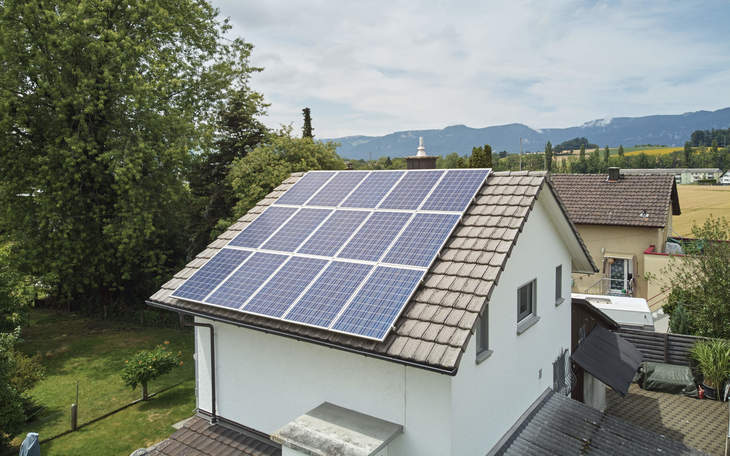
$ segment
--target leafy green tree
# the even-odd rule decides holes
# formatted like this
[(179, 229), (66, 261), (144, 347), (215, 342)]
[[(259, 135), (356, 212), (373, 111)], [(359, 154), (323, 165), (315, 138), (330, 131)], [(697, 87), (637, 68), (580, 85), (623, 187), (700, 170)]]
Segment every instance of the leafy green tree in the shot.
[(620, 157), (624, 157), (624, 149), (622, 145), (619, 145), (618, 152), (618, 156)]
[(218, 109), (215, 121), (215, 139), (213, 147), (193, 156), (192, 168), (190, 174), (190, 188), (196, 203), (192, 240), (188, 248), (188, 255), (193, 255), (202, 250), (218, 233), (214, 229), (219, 219), (231, 218), (235, 199), (234, 193), (226, 177), (234, 160), (242, 157), (265, 138), (268, 131), (259, 118), (265, 113), (266, 105), (261, 94), (253, 91), (245, 85), (239, 89), (231, 92)]
[[(266, 195), (279, 185), (293, 172), (297, 172), (324, 169), (345, 169), (345, 163), (336, 153), (337, 143), (330, 142), (324, 143), (307, 138), (293, 138), (291, 127), (283, 127), (277, 132), (273, 133), (261, 144), (242, 158), (235, 160), (228, 177), (237, 199), (232, 218), (238, 218), (244, 214)], [(223, 220), (219, 222), (219, 227), (225, 227), (231, 224), (233, 220)], [(394, 167), (397, 160), (393, 160)]]
[(667, 304), (663, 307), (673, 320), (675, 312), (683, 313), (682, 318), (690, 334), (709, 337), (730, 338), (730, 298), (730, 241), (730, 222), (724, 218), (709, 217), (703, 225), (692, 227), (693, 237), (698, 240), (682, 244), (685, 256), (673, 256), (663, 273), (672, 285), (664, 287), (665, 291), (671, 290)]
[(119, 303), (129, 295), (146, 295), (184, 260), (190, 214), (190, 198), (185, 176), (193, 151), (207, 150), (213, 145), (215, 112), (228, 91), (242, 88), (253, 69), (248, 62), (252, 46), (239, 39), (225, 40), (229, 24), (218, 19), (218, 11), (204, 0), (144, 0), (45, 2), (8, 0), (0, 8), (0, 148), (0, 204), (2, 227), (17, 244), (17, 262), (52, 289), (52, 295), (68, 304), (96, 306)]
[(591, 152), (589, 157), (587, 161), (587, 173), (598, 173), (602, 171), (602, 163), (600, 159), (600, 155), (599, 148), (594, 148)]
[(168, 373), (178, 366), (184, 364), (180, 359), (180, 351), (176, 354), (171, 352), (166, 349), (165, 345), (159, 345), (152, 350), (143, 350), (138, 352), (125, 362), (121, 375), (125, 385), (130, 387), (134, 390), (139, 385), (142, 389), (142, 400), (148, 400), (148, 386), (149, 382), (158, 378), (163, 375)]
[(544, 154), (545, 164), (545, 168), (549, 173), (552, 169), (553, 155), (553, 151), (551, 142), (549, 141), (548, 141), (545, 147)]
[[(456, 168), (464, 168), (468, 167), (471, 163), (471, 159), (462, 156), (455, 152), (454, 152), (443, 157), (439, 157), (436, 164), (437, 168), (449, 169)], [(472, 159), (474, 156), (472, 153)]]
[(492, 168), (493, 166), (493, 153), (491, 145), (487, 144), (486, 143), (483, 147), (484, 152), (485, 156), (485, 168)]
[(608, 145), (606, 145), (603, 152), (603, 160), (606, 165), (609, 161), (610, 154), (610, 150)]
[(469, 166), (472, 168), (486, 168), (490, 167), (489, 161), (491, 161), (491, 146), (485, 145), (486, 146), (473, 147), (471, 155), (469, 159)]
[(303, 133), (302, 138), (313, 138), (313, 129), (311, 121), (311, 112), (310, 108), (306, 107), (302, 110), (303, 114), (303, 126), (302, 131)]
[(685, 142), (683, 151), (684, 165), (684, 166), (688, 168), (692, 166), (692, 150), (691, 146), (689, 142)]

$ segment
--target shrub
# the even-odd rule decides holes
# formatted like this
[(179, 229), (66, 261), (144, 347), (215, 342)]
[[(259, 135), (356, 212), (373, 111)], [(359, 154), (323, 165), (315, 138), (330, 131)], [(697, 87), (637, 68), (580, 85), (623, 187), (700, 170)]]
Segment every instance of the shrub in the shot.
[[(180, 353), (176, 354), (169, 352), (164, 345), (158, 345), (154, 350), (144, 350), (137, 353), (130, 359), (126, 361), (121, 376), (125, 384), (134, 390), (140, 384), (142, 388), (142, 400), (148, 400), (148, 382), (157, 378), (169, 372), (178, 365), (182, 365), (180, 358)], [(170, 343), (166, 341), (165, 344)]]
[[(705, 379), (704, 381), (708, 386), (715, 387), (719, 392), (724, 382), (730, 375), (730, 342), (723, 339), (715, 339), (717, 340), (703, 341), (699, 342), (692, 348), (691, 355), (697, 361)], [(720, 399), (720, 393), (716, 396)]]

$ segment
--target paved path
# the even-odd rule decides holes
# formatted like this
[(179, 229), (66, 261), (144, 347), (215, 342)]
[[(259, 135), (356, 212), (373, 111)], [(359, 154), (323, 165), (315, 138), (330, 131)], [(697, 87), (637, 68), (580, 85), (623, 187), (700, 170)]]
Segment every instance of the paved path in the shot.
[(700, 400), (677, 395), (643, 390), (636, 384), (632, 384), (626, 397), (622, 397), (610, 389), (606, 390), (608, 406), (605, 412), (634, 424), (664, 435), (713, 456), (723, 456), (728, 428), (728, 403), (704, 399)]

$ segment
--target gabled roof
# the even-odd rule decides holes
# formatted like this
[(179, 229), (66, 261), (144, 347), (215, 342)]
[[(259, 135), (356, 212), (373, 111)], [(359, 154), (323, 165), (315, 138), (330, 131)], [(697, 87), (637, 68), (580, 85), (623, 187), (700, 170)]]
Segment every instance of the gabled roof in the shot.
[(665, 227), (671, 206), (672, 215), (681, 215), (675, 179), (670, 175), (622, 175), (618, 181), (610, 182), (607, 174), (553, 174), (550, 178), (555, 188), (568, 211), (573, 222), (578, 225), (585, 224), (654, 227)]
[(172, 298), (170, 294), (219, 250), (296, 182), (304, 173), (293, 174), (211, 244), (149, 299), (149, 305), (200, 316), (258, 330), (450, 374), (455, 374), (461, 357), (477, 320), (498, 281), (539, 194), (545, 189), (546, 200), (555, 213), (551, 215), (572, 254), (576, 270), (593, 272), (597, 270), (585, 246), (547, 180), (544, 172), (499, 172), (491, 174), (449, 239), (426, 275), (423, 283), (406, 306), (395, 326), (382, 343), (313, 327), (303, 326), (226, 309), (213, 307)]
[(679, 442), (600, 412), (582, 403), (553, 392), (548, 388), (487, 455), (489, 456), (532, 455), (536, 456), (575, 455), (647, 455), (684, 456), (695, 455), (700, 456), (704, 454)]

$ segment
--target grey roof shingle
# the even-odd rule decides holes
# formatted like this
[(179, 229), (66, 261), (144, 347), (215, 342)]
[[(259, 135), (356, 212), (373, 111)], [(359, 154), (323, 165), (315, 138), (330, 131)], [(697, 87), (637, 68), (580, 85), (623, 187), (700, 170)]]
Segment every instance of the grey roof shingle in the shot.
[(154, 449), (149, 452), (149, 456), (178, 456), (182, 455), (199, 456), (231, 456), (235, 455), (256, 456), (281, 456), (281, 449), (273, 442), (254, 437), (219, 424), (211, 425), (204, 419), (198, 416), (193, 416), (183, 427), (174, 433), (167, 439), (155, 445)]
[[(680, 210), (675, 180), (672, 175), (622, 175), (618, 181), (609, 182), (607, 174), (553, 174), (550, 178), (552, 184), (566, 208), (574, 224), (591, 224), (629, 226), (662, 227), (666, 225), (671, 207), (673, 215), (680, 215)], [(647, 217), (641, 217), (642, 210), (647, 212)]]
[[(544, 172), (497, 172), (490, 175), (430, 270), (391, 331), (383, 342), (374, 341), (225, 309), (197, 304), (173, 298), (169, 296), (192, 271), (200, 267), (222, 244), (214, 242), (178, 273), (150, 298), (151, 304), (174, 310), (193, 313), (245, 326), (324, 344), (347, 350), (363, 351), (376, 356), (454, 374), (478, 317), (496, 284), (541, 189), (549, 186)], [(219, 238), (229, 239), (236, 234), (301, 177), (303, 173), (294, 174), (272, 192), (269, 197), (261, 201)], [(586, 256), (590, 258), (584, 245), (580, 241)], [(581, 239), (571, 224), (576, 237)]]
[(607, 415), (579, 402), (548, 390), (536, 402), (531, 408), (495, 446), (487, 456), (505, 456), (530, 454), (535, 456), (578, 455), (644, 455), (659, 454), (667, 456), (700, 456), (704, 453), (686, 446), (682, 443)]

